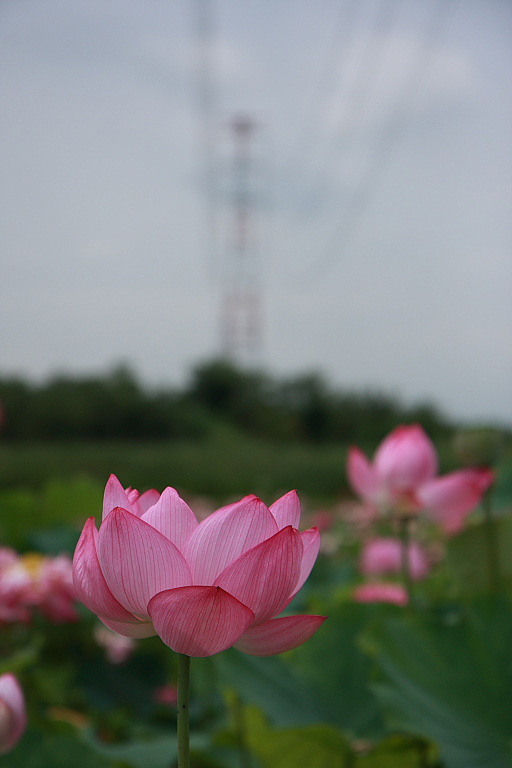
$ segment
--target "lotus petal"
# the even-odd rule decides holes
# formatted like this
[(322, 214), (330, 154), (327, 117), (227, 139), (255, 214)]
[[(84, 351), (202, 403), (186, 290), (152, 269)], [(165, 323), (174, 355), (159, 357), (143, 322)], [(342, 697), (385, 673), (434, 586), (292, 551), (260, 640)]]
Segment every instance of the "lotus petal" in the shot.
[(161, 533), (143, 520), (120, 508), (116, 508), (105, 519), (100, 530), (98, 540), (98, 557), (107, 584), (118, 601), (128, 610), (140, 618), (147, 618), (147, 606), (151, 597), (162, 590), (185, 585), (191, 583), (191, 572), (183, 556), (174, 544)]
[(234, 597), (219, 587), (209, 586), (192, 586), (164, 591), (154, 596), (149, 604), (148, 609), (156, 630), (163, 642), (176, 652), (195, 657), (211, 656), (232, 646), (242, 635), (254, 618), (253, 612)]
[(303, 615), (275, 618), (264, 623), (251, 626), (235, 644), (236, 648), (245, 653), (256, 656), (270, 656), (290, 650), (306, 642), (319, 628), (327, 617)]

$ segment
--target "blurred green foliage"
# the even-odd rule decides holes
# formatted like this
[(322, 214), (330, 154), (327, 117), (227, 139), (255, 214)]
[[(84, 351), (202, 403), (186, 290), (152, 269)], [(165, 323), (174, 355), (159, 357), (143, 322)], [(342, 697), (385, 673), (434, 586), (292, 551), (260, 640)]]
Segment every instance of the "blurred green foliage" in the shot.
[[(210, 508), (253, 491), (269, 503), (291, 488), (298, 488), (307, 514), (326, 504), (335, 526), (324, 537), (330, 543), (294, 604), (293, 612), (329, 615), (321, 630), (305, 645), (280, 657), (254, 658), (233, 650), (192, 663), (192, 767), (204, 768), (512, 768), (512, 574), (509, 555), (512, 544), (512, 455), (508, 442), (487, 432), (452, 441), (453, 431), (443, 422), (422, 424), (435, 437), (444, 470), (459, 466), (460, 456), (491, 449), (498, 476), (492, 495), (501, 582), (497, 591), (488, 568), (489, 538), (481, 510), (475, 510), (465, 531), (441, 545), (445, 557), (431, 577), (417, 586), (414, 607), (354, 604), (350, 594), (358, 581), (359, 535), (339, 511), (347, 490), (344, 467), (349, 441), (358, 441), (371, 454), (383, 434), (399, 422), (421, 419), (385, 398), (333, 394), (317, 376), (277, 384), (261, 375), (238, 371), (222, 362), (198, 368), (186, 392), (155, 396), (143, 391), (127, 372), (117, 372), (109, 382), (56, 382), (35, 389), (19, 407), (19, 434), (8, 430), (17, 384), (8, 399), (2, 389), (6, 418), (0, 452), (0, 543), (22, 551), (35, 550), (47, 554), (72, 552), (86, 517), (99, 515), (105, 481), (111, 471), (140, 490), (174, 484), (195, 509), (203, 503)], [(176, 656), (155, 637), (137, 643), (132, 657), (119, 664), (110, 663), (95, 638), (98, 620), (83, 607), (77, 624), (53, 625), (37, 616), (32, 624), (0, 626), (1, 670), (17, 673), (27, 696), (30, 727), (14, 751), (2, 757), (5, 767), (64, 768), (74, 764), (92, 768), (174, 768), (176, 708), (160, 703), (155, 695), (159, 687), (176, 682)], [(151, 419), (165, 403), (162, 432), (150, 432)], [(96, 421), (89, 421), (89, 393), (96, 392)], [(82, 441), (77, 425), (97, 425)], [(33, 441), (26, 425), (38, 423), (42, 430)]]
[(223, 424), (249, 436), (282, 441), (298, 440), (318, 443), (340, 440), (364, 442), (380, 439), (399, 422), (421, 422), (432, 437), (439, 438), (450, 433), (451, 425), (432, 405), (421, 405), (411, 408), (404, 406), (397, 398), (375, 392), (360, 393), (334, 391), (318, 374), (306, 374), (289, 380), (279, 381), (263, 373), (243, 370), (226, 361), (215, 360), (197, 366), (185, 387), (179, 390), (163, 389), (152, 391), (144, 389), (127, 367), (121, 367), (104, 376), (79, 378), (61, 375), (38, 386), (18, 378), (0, 378), (0, 403), (3, 409), (3, 437), (7, 440), (54, 440), (201, 439), (210, 435)]

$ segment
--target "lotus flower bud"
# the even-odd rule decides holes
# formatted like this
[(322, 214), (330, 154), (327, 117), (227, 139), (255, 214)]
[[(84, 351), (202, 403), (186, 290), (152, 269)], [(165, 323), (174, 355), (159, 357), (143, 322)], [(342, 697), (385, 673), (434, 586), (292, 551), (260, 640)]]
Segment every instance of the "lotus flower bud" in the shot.
[(26, 726), (26, 714), (24, 697), (20, 686), (15, 676), (9, 672), (0, 677), (0, 754), (11, 751), (15, 746), (19, 740)]

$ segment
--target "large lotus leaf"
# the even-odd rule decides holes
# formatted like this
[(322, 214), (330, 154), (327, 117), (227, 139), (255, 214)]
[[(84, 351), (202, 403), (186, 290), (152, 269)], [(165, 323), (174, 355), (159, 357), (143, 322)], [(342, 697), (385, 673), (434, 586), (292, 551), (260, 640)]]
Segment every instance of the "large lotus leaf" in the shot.
[(297, 728), (278, 729), (270, 727), (256, 709), (250, 707), (246, 712), (246, 725), (248, 746), (259, 759), (263, 768), (345, 768), (349, 751), (347, 742), (338, 730), (329, 725), (315, 725)]
[(430, 760), (433, 749), (429, 744), (421, 740), (407, 739), (403, 737), (396, 736), (389, 738), (382, 742), (375, 748), (369, 751), (365, 750), (359, 753), (354, 764), (357, 768), (417, 768), (425, 764), (432, 765), (431, 761), (426, 764), (426, 759)]
[(97, 754), (86, 745), (81, 738), (57, 733), (46, 733), (30, 728), (22, 735), (21, 740), (11, 753), (0, 756), (2, 768), (68, 768), (73, 765), (82, 768), (109, 768), (113, 765), (109, 760)]
[(470, 607), (462, 614), (450, 613), (434, 618), (419, 617), (388, 621), (367, 635), (368, 645), (372, 648), (382, 677), (374, 689), (386, 710), (388, 722), (392, 727), (436, 742), (447, 768), (512, 768), (512, 610), (508, 604), (497, 601)]
[(330, 611), (328, 619), (314, 638), (314, 643), (307, 643), (295, 652), (289, 661), (294, 669), (315, 690), (325, 712), (327, 721), (358, 739), (380, 740), (385, 732), (378, 702), (369, 685), (373, 662), (360, 647), (359, 637), (368, 624), (384, 616), (394, 615), (400, 610), (393, 606), (367, 605), (344, 603)]
[(321, 722), (327, 720), (327, 715), (320, 702), (316, 690), (305, 682), (301, 677), (283, 658), (278, 656), (263, 658), (248, 656), (234, 649), (214, 657), (218, 674), (218, 681), (222, 686), (234, 689), (245, 703), (258, 705), (275, 724), (283, 726), (290, 726)]
[[(131, 768), (168, 768), (175, 764), (177, 756), (177, 737), (175, 732), (163, 736), (161, 732), (154, 732), (150, 738), (149, 732), (146, 739), (134, 739), (130, 741), (115, 743), (107, 743), (99, 739), (94, 732), (87, 730), (82, 733), (83, 741), (87, 748), (103, 759), (108, 759), (109, 764), (127, 766)], [(190, 740), (190, 750), (199, 756), (207, 751), (210, 745), (208, 737), (200, 733), (191, 733)]]

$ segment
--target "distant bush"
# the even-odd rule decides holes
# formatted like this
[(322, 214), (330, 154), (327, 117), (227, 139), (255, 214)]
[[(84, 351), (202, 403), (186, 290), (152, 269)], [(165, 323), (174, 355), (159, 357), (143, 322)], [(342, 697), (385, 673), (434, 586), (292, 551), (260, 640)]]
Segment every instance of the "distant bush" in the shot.
[(399, 423), (419, 421), (434, 439), (451, 433), (451, 427), (443, 416), (430, 404), (408, 409), (395, 398), (375, 392), (342, 392), (334, 390), (318, 374), (307, 374), (281, 382), (261, 372), (244, 370), (225, 360), (214, 360), (200, 365), (193, 371), (188, 384), (181, 390), (164, 389), (153, 391), (144, 388), (129, 369), (121, 367), (103, 376), (87, 377), (57, 376), (38, 386), (19, 378), (0, 378), (0, 401), (3, 413), (2, 436), (6, 440), (135, 439), (162, 439), (203, 438), (209, 434), (213, 425), (223, 423), (249, 436), (284, 441), (303, 441), (317, 443), (343, 440), (364, 442), (377, 440)]

